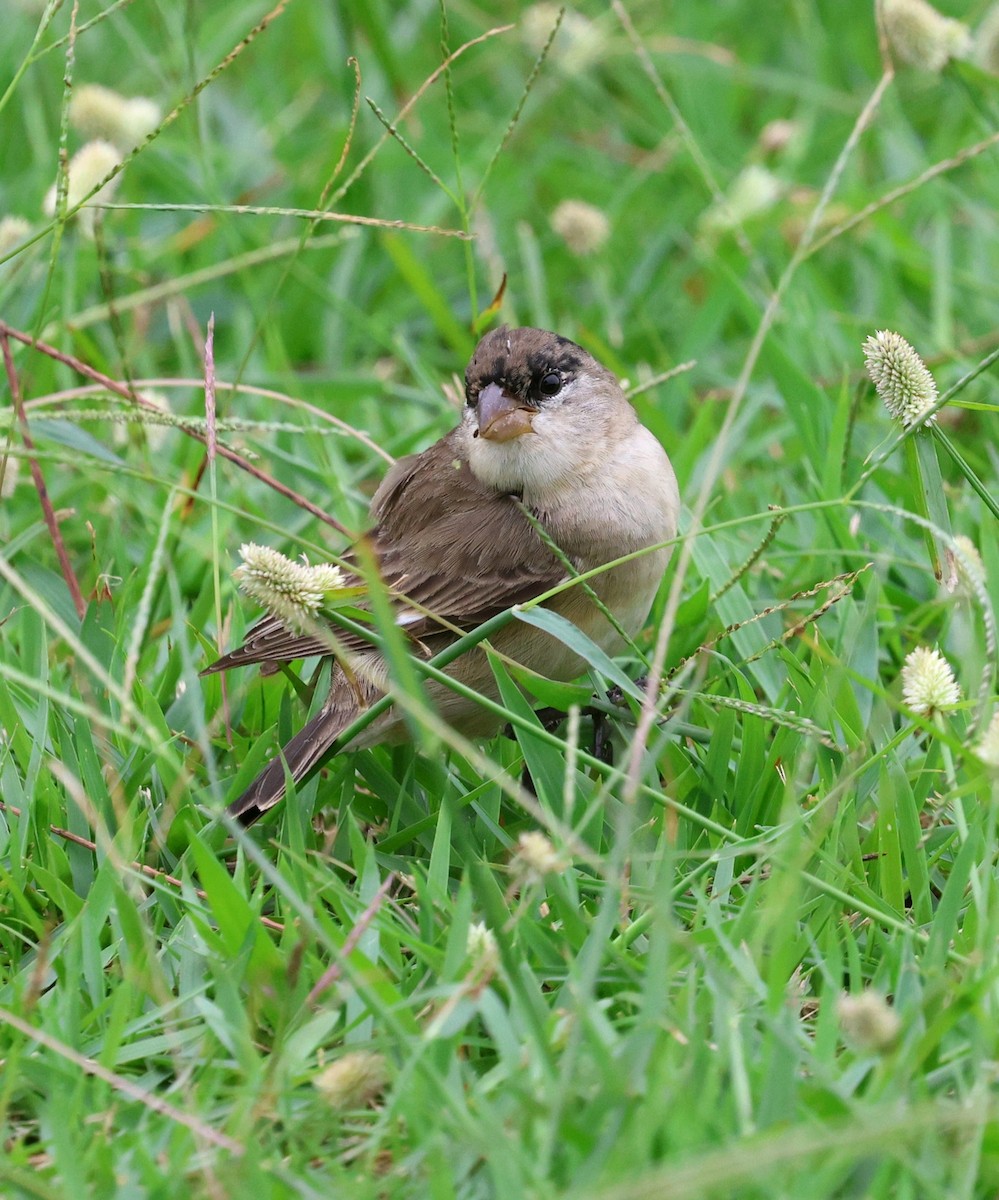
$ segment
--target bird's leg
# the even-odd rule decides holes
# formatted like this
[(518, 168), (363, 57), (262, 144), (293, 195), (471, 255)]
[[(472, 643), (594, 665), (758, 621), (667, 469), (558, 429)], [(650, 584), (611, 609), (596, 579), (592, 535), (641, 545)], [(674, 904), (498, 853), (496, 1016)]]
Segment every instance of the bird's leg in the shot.
[[(565, 719), (567, 714), (563, 710), (553, 707), (545, 707), (535, 710), (535, 715), (544, 730), (549, 733), (554, 732)], [(507, 723), (503, 729), (503, 736), (515, 741), (516, 731), (511, 723)]]
[[(592, 752), (594, 757), (609, 765), (613, 765), (614, 749), (611, 734), (610, 713), (595, 704), (582, 709), (582, 714), (592, 720)], [(544, 707), (534, 711), (543, 729), (553, 733), (565, 719), (567, 713), (555, 707)], [(623, 707), (625, 699), (623, 689), (615, 684), (605, 694), (606, 703), (615, 707)], [(525, 765), (521, 781), (523, 787), (535, 795), (529, 771)], [(504, 730), (506, 737), (514, 738), (516, 733), (509, 723)], [(647, 681), (646, 677), (641, 677), (635, 681), (636, 687), (643, 688)]]
[[(549, 733), (554, 732), (565, 719), (567, 714), (563, 710), (553, 707), (545, 707), (535, 710), (535, 715), (544, 730)], [(528, 768), (525, 763), (521, 777), (521, 786), (532, 795), (537, 794)], [(507, 723), (503, 730), (503, 735), (512, 740), (516, 740), (516, 731), (511, 723)]]
[(554, 732), (565, 719), (567, 715), (565, 711), (554, 707), (549, 706), (535, 710), (535, 714), (544, 730), (550, 733)]
[(614, 759), (614, 748), (611, 739), (611, 732), (609, 720), (607, 714), (592, 707), (589, 711), (591, 716), (593, 733), (592, 740), (593, 756), (608, 765), (613, 765)]
[[(614, 748), (612, 742), (609, 715), (605, 710), (594, 705), (583, 711), (591, 718), (593, 725), (593, 756), (611, 766), (614, 760)], [(606, 701), (617, 708), (624, 704), (624, 692), (620, 686), (614, 685), (605, 694)], [(635, 680), (636, 687), (643, 688), (648, 680), (645, 676)]]

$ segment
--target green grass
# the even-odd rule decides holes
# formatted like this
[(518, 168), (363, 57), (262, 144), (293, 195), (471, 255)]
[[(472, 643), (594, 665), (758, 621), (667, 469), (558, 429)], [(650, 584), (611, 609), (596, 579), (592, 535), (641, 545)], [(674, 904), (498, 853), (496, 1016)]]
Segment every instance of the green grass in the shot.
[[(0, 319), (63, 355), (10, 340), (33, 453), (8, 393), (0, 395), (4, 501), (0, 507), (0, 1193), (20, 1197), (697, 1197), (992, 1197), (999, 1186), (999, 782), (971, 752), (996, 708), (994, 606), (999, 586), (995, 372), (973, 373), (998, 345), (999, 173), (995, 149), (961, 154), (994, 133), (999, 82), (968, 64), (883, 79), (873, 13), (859, 4), (585, 5), (570, 15), (539, 67), (536, 10), (504, 4), (433, 3), (293, 3), (242, 46), (268, 5), (82, 4), (74, 43), (66, 5), (37, 39), (38, 11), (10, 4), (0, 45), (0, 211), (29, 218), (31, 244), (0, 265)], [(635, 387), (692, 360), (690, 369), (635, 395), (636, 408), (673, 457), (686, 507), (681, 539), (646, 634), (615, 667), (595, 662), (594, 687), (630, 683), (660, 651), (665, 683), (653, 724), (629, 691), (614, 713), (614, 766), (593, 758), (588, 717), (547, 734), (515, 688), (504, 691), (516, 738), (469, 745), (435, 719), (399, 674), (417, 745), (347, 754), (248, 834), (218, 816), (306, 713), (288, 680), (243, 672), (223, 684), (196, 672), (257, 616), (229, 579), (244, 540), (325, 558), (347, 543), (329, 524), (190, 435), (205, 419), (203, 343), (212, 313), (221, 443), (351, 530), (358, 530), (386, 460), (426, 446), (455, 422), (441, 383), (460, 372), (505, 274), (501, 319), (553, 328), (582, 342)], [(41, 199), (82, 139), (64, 118), (65, 76), (151, 97), (173, 119), (127, 163), (96, 238), (41, 216)], [(886, 327), (908, 337), (952, 394), (936, 435), (901, 436), (863, 378), (863, 339)], [(964, 697), (957, 710), (927, 719), (901, 706), (903, 659), (918, 645), (938, 646), (954, 666)], [(610, 240), (589, 257), (574, 257), (549, 221), (562, 199), (586, 199), (609, 218)], [(779, 187), (739, 229), (718, 228), (718, 204), (750, 164), (767, 168)], [(899, 1026), (889, 1044), (850, 1035), (842, 995), (887, 996)], [(985, 582), (951, 591), (934, 578), (933, 561), (960, 533), (981, 550)], [(182, 424), (148, 425), (108, 381), (158, 392)], [(385, 1085), (338, 1096), (328, 1068), (357, 1052)], [(79, 618), (29, 467), (35, 459), (86, 609)], [(557, 870), (531, 873), (517, 851), (520, 834), (541, 829), (553, 841)], [(470, 46), (398, 117), (450, 51), (506, 22), (516, 26)], [(474, 234), (472, 238), (322, 218), (324, 211)], [(794, 121), (789, 141), (767, 150), (759, 135), (775, 119)]]

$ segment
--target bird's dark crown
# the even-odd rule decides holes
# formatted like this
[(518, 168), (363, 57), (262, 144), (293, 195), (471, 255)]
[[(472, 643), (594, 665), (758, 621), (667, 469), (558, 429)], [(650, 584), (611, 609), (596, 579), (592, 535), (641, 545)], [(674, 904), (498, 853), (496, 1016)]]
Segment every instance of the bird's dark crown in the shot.
[(481, 389), (492, 382), (498, 384), (513, 395), (536, 402), (539, 398), (539, 383), (548, 373), (557, 372), (564, 382), (572, 379), (583, 366), (593, 362), (586, 351), (570, 340), (553, 332), (531, 328), (510, 329), (503, 325), (487, 334), (480, 341), (465, 372), (466, 394), (469, 403), (474, 403)]

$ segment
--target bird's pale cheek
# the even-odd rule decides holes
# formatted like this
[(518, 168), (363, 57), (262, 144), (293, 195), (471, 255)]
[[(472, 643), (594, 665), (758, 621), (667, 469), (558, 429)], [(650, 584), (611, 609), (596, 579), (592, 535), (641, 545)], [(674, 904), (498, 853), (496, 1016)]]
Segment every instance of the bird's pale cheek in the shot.
[(477, 406), (478, 428), (476, 435), (490, 441), (507, 442), (533, 431), (534, 411), (525, 407), (496, 384), (489, 384), (480, 393)]

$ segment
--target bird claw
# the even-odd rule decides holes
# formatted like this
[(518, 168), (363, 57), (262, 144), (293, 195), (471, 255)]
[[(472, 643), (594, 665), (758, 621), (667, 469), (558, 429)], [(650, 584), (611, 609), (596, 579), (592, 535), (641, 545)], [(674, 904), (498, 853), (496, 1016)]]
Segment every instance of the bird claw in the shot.
[[(612, 740), (612, 725), (607, 713), (596, 706), (587, 706), (582, 709), (582, 715), (589, 717), (592, 722), (592, 755), (607, 765), (613, 765), (614, 757), (614, 748)], [(544, 707), (536, 710), (535, 714), (544, 730), (550, 733), (554, 732), (566, 717), (566, 712), (554, 707)], [(614, 685), (606, 691), (605, 696), (607, 703), (615, 707), (622, 707), (625, 703), (625, 691), (618, 685)], [(512, 724), (507, 724), (504, 730), (504, 735), (514, 740), (516, 735)], [(523, 783), (525, 787), (532, 791), (529, 773), (525, 768)], [(642, 688), (646, 683), (646, 677), (641, 677), (635, 681), (637, 687)]]

